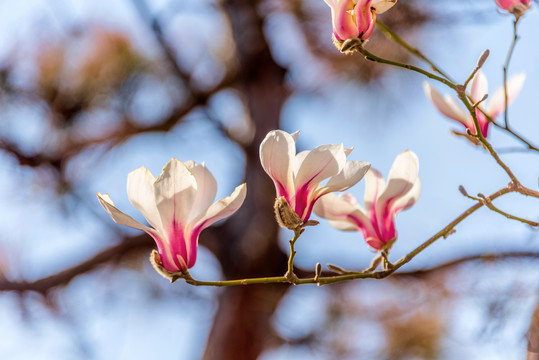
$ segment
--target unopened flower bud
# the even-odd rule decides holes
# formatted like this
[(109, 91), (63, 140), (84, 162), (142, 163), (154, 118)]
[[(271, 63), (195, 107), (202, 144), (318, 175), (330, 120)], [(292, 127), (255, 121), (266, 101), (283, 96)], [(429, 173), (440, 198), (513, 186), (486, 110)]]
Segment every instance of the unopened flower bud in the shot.
[(284, 196), (276, 198), (274, 208), (276, 219), (280, 226), (292, 230), (294, 230), (301, 226), (303, 222), (299, 216), (292, 208), (289, 204)]
[(181, 278), (183, 273), (179, 272), (172, 272), (165, 269), (163, 265), (160, 257), (157, 251), (158, 250), (153, 249), (151, 253), (149, 258), (150, 262), (155, 270), (162, 276), (167, 279), (172, 283)]
[(486, 49), (482, 54), (478, 60), (477, 65), (477, 67), (478, 69), (482, 67), (487, 59), (490, 53), (489, 49)]

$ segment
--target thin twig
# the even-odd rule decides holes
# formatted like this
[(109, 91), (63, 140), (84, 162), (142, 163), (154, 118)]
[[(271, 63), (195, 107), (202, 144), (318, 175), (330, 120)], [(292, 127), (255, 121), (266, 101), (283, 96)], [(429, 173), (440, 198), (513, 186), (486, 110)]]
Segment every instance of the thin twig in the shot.
[(440, 82), (444, 84), (452, 89), (455, 89), (455, 85), (450, 81), (444, 78), (438, 76), (425, 70), (415, 66), (408, 64), (402, 63), (395, 61), (381, 58), (371, 53), (365, 49), (361, 46), (354, 47), (354, 49), (364, 56), (368, 60), (405, 69), (417, 72), (429, 78)]
[(445, 78), (452, 83), (454, 83), (450, 76), (445, 73), (419, 50), (412, 46), (399, 36), (395, 33), (386, 25), (380, 21), (376, 19), (376, 24), (379, 29), (385, 33), (388, 38), (394, 41), (401, 46), (407, 50), (412, 54), (421, 59), (430, 65), (433, 70), (441, 75)]
[(527, 224), (532, 227), (536, 227), (539, 226), (539, 223), (521, 218), (507, 213), (499, 209), (493, 205), (490, 199), (485, 198), (485, 197), (480, 195), (479, 198), (482, 203), (488, 208), (493, 211), (502, 215), (509, 219), (515, 220)]
[(505, 109), (504, 116), (504, 121), (505, 127), (507, 130), (509, 126), (508, 119), (508, 105), (507, 82), (507, 75), (510, 63), (515, 47), (516, 43), (518, 39), (517, 28), (520, 17), (516, 16), (513, 25), (513, 39), (506, 58), (505, 64), (503, 70), (504, 94), (505, 105), (504, 108)]

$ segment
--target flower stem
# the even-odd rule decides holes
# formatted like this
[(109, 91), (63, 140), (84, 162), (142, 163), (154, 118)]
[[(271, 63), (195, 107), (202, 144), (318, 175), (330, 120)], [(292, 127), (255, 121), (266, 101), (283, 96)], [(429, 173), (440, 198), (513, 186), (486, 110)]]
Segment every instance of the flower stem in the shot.
[(300, 236), (302, 234), (303, 230), (300, 226), (294, 230), (294, 235), (293, 239), (289, 241), (290, 251), (288, 262), (287, 271), (284, 276), (284, 278), (288, 280), (289, 282), (293, 283), (297, 280), (297, 276), (294, 274), (293, 267), (293, 262), (296, 254), (295, 247), (295, 243)]
[(517, 28), (520, 17), (516, 17), (513, 23), (513, 39), (506, 58), (505, 64), (503, 70), (504, 94), (505, 106), (504, 119), (504, 123), (506, 130), (508, 127), (508, 105), (507, 82), (507, 75), (509, 66), (515, 47), (516, 43), (518, 39)]
[(436, 75), (418, 67), (408, 64), (403, 63), (378, 57), (362, 47), (363, 46), (358, 46), (354, 49), (365, 57), (365, 59), (376, 62), (402, 68), (416, 72), (417, 72), (429, 78), (440, 82), (444, 84), (452, 89), (455, 89), (455, 84), (449, 80)]

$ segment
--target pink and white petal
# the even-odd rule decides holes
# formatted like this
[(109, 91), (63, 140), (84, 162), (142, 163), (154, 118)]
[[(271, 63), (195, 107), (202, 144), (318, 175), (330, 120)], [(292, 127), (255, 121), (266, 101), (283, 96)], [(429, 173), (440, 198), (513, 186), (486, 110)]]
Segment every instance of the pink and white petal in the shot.
[(192, 161), (188, 161), (184, 163), (196, 179), (197, 189), (193, 205), (191, 210), (190, 219), (194, 219), (204, 213), (212, 204), (215, 198), (217, 191), (217, 183), (214, 177), (206, 167), (204, 163), (198, 164)]
[(343, 169), (346, 162), (346, 157), (343, 146), (342, 144), (334, 144), (330, 145), (322, 145), (309, 152), (302, 161), (298, 169), (294, 181), (296, 192), (300, 189), (316, 187), (321, 181), (337, 174)]
[[(493, 118), (494, 118), (505, 110), (505, 95), (503, 86), (496, 90), (487, 107), (486, 112), (488, 114)], [(525, 73), (521, 73), (511, 77), (507, 83), (507, 94), (508, 106), (517, 97), (521, 90), (524, 84), (526, 77)]]
[(348, 216), (346, 221), (353, 223), (357, 229), (361, 232), (362, 236), (366, 239), (370, 237), (376, 237), (378, 233), (376, 228), (375, 229), (371, 220), (362, 210), (358, 209), (352, 213)]
[(144, 231), (151, 234), (158, 234), (157, 231), (133, 219), (133, 218), (117, 209), (114, 204), (109, 195), (105, 194), (97, 193), (98, 200), (103, 207), (111, 217), (117, 224), (128, 226), (136, 229)]
[(321, 197), (314, 205), (313, 210), (316, 215), (323, 218), (330, 220), (344, 220), (352, 213), (356, 211), (358, 207), (353, 205), (349, 202), (336, 195), (336, 194), (331, 193)]
[(239, 209), (245, 200), (247, 188), (245, 182), (234, 189), (233, 193), (229, 196), (221, 199), (208, 208), (205, 214), (196, 220), (193, 227), (195, 233), (197, 228), (200, 231), (218, 221), (232, 215), (234, 213)]
[(398, 212), (406, 210), (416, 203), (419, 198), (421, 191), (421, 182), (418, 178), (411, 189), (407, 193), (401, 197), (395, 200), (392, 206), (391, 212), (394, 214), (398, 213)]
[(364, 203), (367, 214), (371, 216), (376, 214), (375, 209), (378, 197), (382, 194), (385, 188), (385, 181), (381, 173), (371, 167), (367, 172), (365, 176), (365, 182)]
[(128, 197), (131, 203), (136, 209), (140, 211), (152, 227), (156, 229), (162, 229), (162, 222), (157, 208), (153, 185), (155, 181), (155, 179), (151, 172), (144, 167), (141, 167), (128, 174), (127, 183), (127, 191)]
[(354, 21), (353, 17), (350, 13), (354, 8), (354, 0), (336, 0), (332, 1), (325, 1), (330, 6), (331, 10), (333, 30), (333, 33), (337, 40), (343, 41), (347, 39), (353, 38), (357, 38), (359, 34), (359, 31)]
[(351, 160), (346, 163), (342, 171), (338, 174), (329, 179), (326, 185), (316, 190), (315, 197), (318, 197), (331, 192), (337, 192), (347, 190), (358, 182), (363, 178), (370, 167), (370, 163), (362, 161)]
[(366, 237), (365, 240), (368, 245), (372, 248), (378, 251), (383, 249), (385, 245), (385, 243), (381, 240), (376, 237)]
[(334, 220), (330, 220), (329, 223), (330, 225), (338, 230), (350, 232), (353, 231), (359, 231), (359, 228), (353, 222), (345, 221)]
[(288, 197), (293, 193), (293, 177), (292, 173), (294, 160), (296, 151), (295, 145), (295, 141), (293, 136), (281, 130), (274, 130), (269, 132), (261, 143), (259, 152), (261, 163), (264, 170), (270, 176), (274, 182), (276, 189), (278, 195)]
[(390, 170), (386, 186), (382, 194), (380, 195), (376, 206), (378, 211), (379, 207), (383, 207), (386, 202), (394, 201), (403, 196), (411, 189), (418, 180), (419, 161), (416, 154), (409, 150), (407, 150), (397, 156)]
[(470, 96), (473, 101), (476, 102), (480, 101), (484, 96), (484, 95), (488, 93), (488, 82), (486, 77), (483, 72), (479, 70), (471, 81)]
[(346, 156), (348, 157), (354, 149), (353, 145), (351, 148), (345, 148), (344, 151)]
[[(462, 109), (454, 102), (448, 101), (447, 96), (444, 100), (444, 97), (428, 83), (424, 81), (423, 85), (425, 93), (435, 106), (441, 114), (449, 118), (457, 121), (462, 122), (463, 118), (466, 118), (466, 115)], [(453, 99), (450, 96), (449, 99)]]
[(453, 119), (459, 122), (466, 127), (473, 129), (474, 125), (471, 115), (462, 108), (453, 97), (446, 93), (444, 100), (446, 103), (452, 110), (457, 116)]
[(162, 173), (154, 183), (154, 189), (157, 207), (162, 220), (163, 225), (166, 231), (170, 231), (174, 227), (187, 223), (194, 201), (197, 189), (196, 179), (184, 163), (174, 158), (165, 165)]
[(371, 35), (374, 29), (376, 18), (376, 14), (373, 10), (371, 4), (372, 0), (359, 0), (354, 8), (354, 10), (356, 17), (357, 28), (359, 29), (359, 35), (362, 40), (368, 39)]
[(371, 7), (374, 8), (377, 14), (380, 14), (388, 10), (396, 4), (397, 0), (373, 0), (371, 3)]

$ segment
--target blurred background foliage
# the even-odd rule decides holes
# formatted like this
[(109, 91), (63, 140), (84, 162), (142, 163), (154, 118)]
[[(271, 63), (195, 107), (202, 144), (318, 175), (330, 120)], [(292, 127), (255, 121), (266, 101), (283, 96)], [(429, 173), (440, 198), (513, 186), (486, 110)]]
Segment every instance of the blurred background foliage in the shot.
[[(487, 193), (505, 183), (481, 151), (448, 136), (447, 125), (423, 99), (420, 78), (351, 56), (343, 56), (332, 46), (329, 9), (322, 0), (192, 0), (72, 1), (0, 1), (0, 223), (0, 270), (1, 358), (85, 359), (170, 357), (192, 359), (492, 359), (523, 358), (528, 338), (537, 338), (538, 317), (533, 315), (537, 294), (537, 236), (520, 224), (501, 228), (499, 215), (483, 214), (441, 244), (439, 252), (424, 252), (419, 260), (388, 279), (359, 281), (323, 287), (274, 285), (224, 289), (194, 288), (179, 282), (171, 286), (151, 269), (146, 258), (154, 244), (148, 236), (113, 224), (94, 198), (97, 191), (110, 193), (120, 208), (141, 220), (127, 201), (124, 188), (127, 173), (144, 164), (156, 175), (170, 157), (206, 163), (219, 182), (219, 196), (223, 196), (245, 178), (249, 191), (244, 207), (233, 217), (202, 233), (202, 250), (192, 274), (205, 279), (281, 275), (285, 270), (288, 233), (279, 231), (271, 213), (275, 189), (258, 164), (258, 146), (269, 129), (301, 130), (300, 148), (341, 141), (357, 146), (357, 159), (370, 161), (386, 173), (393, 158), (405, 148), (415, 149), (422, 163), (424, 194), (417, 211), (402, 216), (399, 244), (393, 252), (403, 255), (469, 206), (455, 191), (459, 183)], [(403, 0), (379, 18), (402, 37), (435, 55), (460, 78), (465, 78), (485, 46), (498, 45), (497, 72), (510, 40), (511, 19), (496, 12), (494, 1), (454, 1)], [(317, 261), (342, 264), (355, 269), (365, 268), (371, 257), (359, 234), (341, 234), (323, 224), (307, 231), (298, 244), (298, 273), (310, 273)], [(414, 62), (407, 53), (376, 31), (367, 46), (374, 54), (404, 62)], [(517, 170), (528, 170), (527, 180), (537, 180), (537, 158), (526, 154), (513, 156)], [(537, 205), (517, 201), (516, 209), (538, 219)], [(536, 8), (522, 21), (536, 23)], [(531, 72), (527, 81), (537, 83), (537, 73)], [(496, 29), (481, 39), (484, 29)], [(527, 57), (537, 61), (537, 49)], [(527, 118), (518, 111), (514, 118)]]

